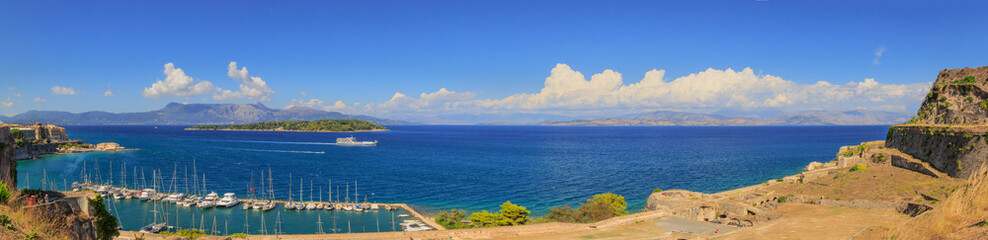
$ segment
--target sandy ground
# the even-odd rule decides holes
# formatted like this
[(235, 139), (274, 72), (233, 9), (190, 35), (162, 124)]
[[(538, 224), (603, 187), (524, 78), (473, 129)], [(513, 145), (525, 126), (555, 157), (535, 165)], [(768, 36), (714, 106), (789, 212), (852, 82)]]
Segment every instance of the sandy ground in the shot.
[(853, 236), (857, 239), (873, 239), (878, 235), (870, 233), (877, 229), (888, 228), (897, 223), (907, 220), (908, 216), (889, 210), (875, 210), (839, 207), (831, 207), (806, 204), (792, 203), (781, 206), (772, 213), (779, 214), (780, 218), (758, 226), (744, 229), (724, 235), (714, 239), (849, 239)]

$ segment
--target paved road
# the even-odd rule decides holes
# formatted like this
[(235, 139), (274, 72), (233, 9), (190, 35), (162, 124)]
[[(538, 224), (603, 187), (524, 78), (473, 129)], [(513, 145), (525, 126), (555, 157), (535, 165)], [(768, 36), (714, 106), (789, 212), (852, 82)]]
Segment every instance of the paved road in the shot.
[(673, 231), (696, 234), (707, 237), (720, 233), (725, 233), (737, 230), (736, 227), (718, 224), (688, 220), (676, 217), (666, 217), (661, 219), (656, 220), (657, 225), (669, 229), (668, 231)]

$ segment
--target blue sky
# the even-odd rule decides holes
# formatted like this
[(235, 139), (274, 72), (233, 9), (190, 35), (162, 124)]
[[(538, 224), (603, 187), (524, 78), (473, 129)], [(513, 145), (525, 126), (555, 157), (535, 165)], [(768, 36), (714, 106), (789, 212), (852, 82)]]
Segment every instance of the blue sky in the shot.
[[(982, 66), (988, 53), (987, 19), (977, 10), (988, 9), (986, 1), (606, 1), (426, 1), (418, 4), (407, 1), (300, 1), (278, 2), (240, 1), (122, 1), (72, 2), (0, 0), (0, 87), (0, 114), (10, 115), (32, 110), (133, 112), (158, 109), (169, 102), (240, 103), (259, 101), (271, 107), (302, 105), (329, 110), (389, 117), (406, 116), (418, 119), (437, 119), (447, 115), (522, 114), (540, 113), (573, 116), (605, 116), (656, 110), (674, 110), (708, 112), (751, 112), (857, 108), (913, 112), (939, 69)], [(170, 79), (164, 72), (169, 62), (203, 87), (191, 93), (186, 85), (148, 94), (154, 83)], [(653, 69), (653, 84), (638, 84)], [(598, 73), (601, 80), (589, 80)]]

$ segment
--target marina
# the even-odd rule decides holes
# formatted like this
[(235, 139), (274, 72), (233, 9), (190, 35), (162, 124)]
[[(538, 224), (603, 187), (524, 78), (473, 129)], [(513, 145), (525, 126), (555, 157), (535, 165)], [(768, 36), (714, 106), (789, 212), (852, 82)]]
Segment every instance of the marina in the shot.
[[(236, 205), (253, 206), (247, 199), (237, 199), (233, 193), (225, 193), (221, 199), (212, 193), (200, 198), (193, 196), (182, 198), (176, 197), (183, 194), (167, 194), (155, 192), (151, 189), (139, 190), (87, 183), (72, 183), (72, 191), (93, 191), (105, 197), (122, 195), (131, 197), (107, 198), (111, 212), (118, 211), (121, 205), (126, 209), (142, 209), (153, 214), (141, 213), (119, 215), (125, 219), (131, 216), (142, 216), (142, 222), (149, 222), (143, 226), (133, 220), (121, 221), (122, 230), (142, 231), (146, 232), (175, 231), (182, 229), (197, 229), (218, 234), (246, 233), (253, 234), (313, 234), (297, 226), (278, 226), (277, 218), (317, 218), (316, 224), (321, 228), (326, 225), (322, 233), (346, 233), (400, 231), (415, 231), (443, 229), (432, 220), (424, 217), (406, 204), (396, 203), (372, 203), (306, 202), (304, 208), (287, 209), (286, 205), (291, 206), (290, 202), (279, 200), (269, 201), (257, 208), (240, 208)], [(213, 229), (213, 224), (205, 218), (209, 215), (222, 220), (222, 229)], [(234, 219), (243, 221), (235, 221), (239, 226), (230, 229), (229, 223)], [(367, 226), (366, 221), (373, 219), (373, 226)], [(199, 204), (185, 205), (181, 204), (191, 201)], [(236, 216), (241, 214), (245, 217), (239, 220)], [(325, 215), (328, 221), (320, 221)], [(211, 200), (217, 203), (208, 204)]]

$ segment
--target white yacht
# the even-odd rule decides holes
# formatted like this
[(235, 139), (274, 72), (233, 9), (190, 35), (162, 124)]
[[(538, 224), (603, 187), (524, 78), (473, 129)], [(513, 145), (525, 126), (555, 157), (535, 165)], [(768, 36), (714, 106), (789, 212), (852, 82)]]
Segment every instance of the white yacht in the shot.
[(235, 206), (241, 203), (240, 202), (237, 198), (236, 198), (234, 193), (225, 193), (222, 199), (219, 200), (216, 204), (217, 207), (227, 207), (227, 208)]
[(306, 210), (312, 210), (316, 209), (316, 205), (317, 204), (309, 202), (311, 203), (306, 204), (305, 207)]
[(216, 202), (220, 199), (217, 193), (213, 192), (210, 192), (205, 198), (200, 201), (197, 205), (200, 208), (211, 208), (215, 206), (216, 206)]
[(177, 203), (180, 201), (184, 200), (185, 196), (185, 194), (181, 193), (174, 193), (172, 194), (171, 194), (164, 199), (165, 202), (172, 203)]
[(156, 193), (154, 189), (144, 189), (139, 193), (138, 198), (143, 201), (146, 201), (152, 198)]
[(377, 140), (373, 141), (356, 141), (354, 137), (350, 136), (352, 137), (338, 138), (336, 140), (336, 144), (339, 146), (375, 146), (379, 145)]

